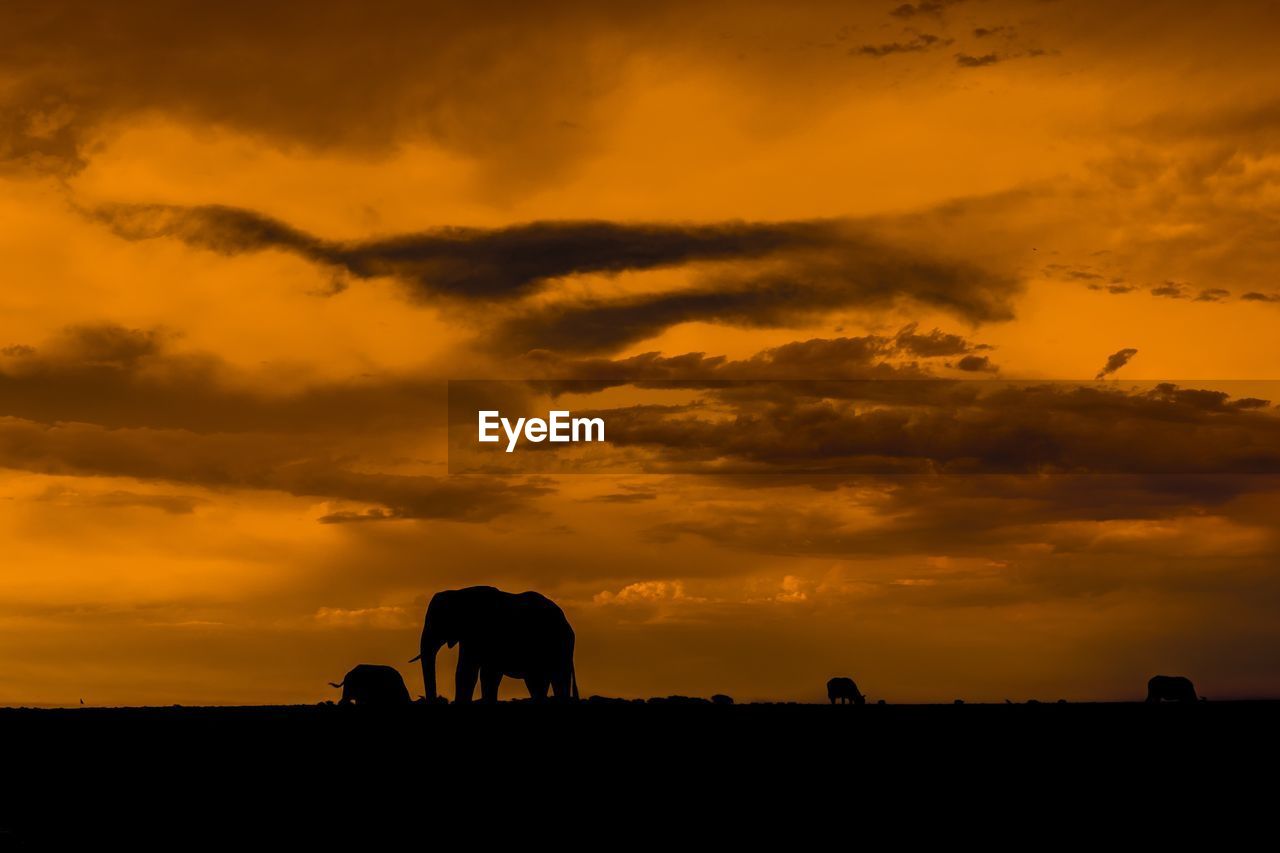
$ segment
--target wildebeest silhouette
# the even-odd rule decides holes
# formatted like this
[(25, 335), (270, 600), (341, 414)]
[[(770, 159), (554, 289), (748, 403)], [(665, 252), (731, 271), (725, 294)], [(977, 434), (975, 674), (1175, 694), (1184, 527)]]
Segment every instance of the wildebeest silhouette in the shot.
[(861, 705), (865, 703), (865, 697), (860, 692), (856, 684), (850, 677), (833, 677), (827, 683), (827, 692), (831, 704), (836, 704), (838, 699), (843, 704), (853, 703)]
[(1197, 694), (1192, 682), (1187, 677), (1157, 675), (1148, 680), (1148, 692), (1145, 702), (1154, 703), (1163, 701), (1184, 702), (1197, 702)]
[(393, 667), (382, 665), (360, 664), (349, 671), (342, 682), (329, 684), (335, 688), (341, 688), (343, 692), (339, 705), (356, 704), (360, 706), (373, 706), (384, 707), (410, 704), (410, 695), (399, 672)]

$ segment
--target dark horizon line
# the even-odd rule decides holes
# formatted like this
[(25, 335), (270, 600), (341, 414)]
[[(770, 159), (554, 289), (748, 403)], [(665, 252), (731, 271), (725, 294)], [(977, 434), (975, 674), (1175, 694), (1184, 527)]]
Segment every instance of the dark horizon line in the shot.
[[(320, 701), (309, 703), (209, 704), (99, 705), (89, 704), (32, 703), (26, 704), (0, 704), (0, 712), (18, 711), (74, 710), (126, 711), (139, 710), (217, 710), (301, 708), (338, 708), (336, 703)], [(1031, 699), (975, 699), (959, 698), (951, 700), (883, 702), (883, 707), (927, 707), (1091, 705), (1111, 705), (1180, 704), (1176, 703), (1147, 703), (1144, 698), (1110, 699)], [(473, 701), (471, 705), (499, 704), (508, 705), (571, 705), (712, 704), (710, 697), (679, 695), (644, 697), (619, 697), (594, 695), (572, 702), (550, 700), (538, 703), (526, 697), (512, 697), (493, 703)], [(756, 699), (734, 700), (733, 706), (829, 706), (828, 700)], [(1245, 696), (1201, 697), (1201, 704), (1258, 703), (1280, 703), (1280, 694), (1265, 696)], [(863, 708), (879, 705), (880, 700), (868, 701)], [(414, 700), (409, 707), (432, 704)], [(451, 701), (437, 704), (451, 706), (457, 704)]]

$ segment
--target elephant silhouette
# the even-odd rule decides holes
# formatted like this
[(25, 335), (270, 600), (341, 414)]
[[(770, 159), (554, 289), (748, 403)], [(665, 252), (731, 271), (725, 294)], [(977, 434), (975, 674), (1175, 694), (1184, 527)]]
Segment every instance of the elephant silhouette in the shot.
[(1192, 682), (1187, 677), (1157, 675), (1149, 679), (1146, 703), (1157, 703), (1162, 701), (1185, 702), (1196, 702), (1198, 698)]
[(487, 585), (437, 592), (428, 604), (418, 655), (409, 662), (421, 660), (426, 699), (433, 702), (436, 698), (435, 658), (442, 645), (459, 646), (455, 683), (455, 703), (470, 703), (478, 676), (482, 702), (496, 702), (501, 679), (505, 676), (524, 680), (533, 701), (545, 701), (549, 687), (558, 700), (579, 699), (573, 660), (575, 635), (561, 608), (538, 592), (508, 593)]
[(839, 700), (841, 704), (853, 703), (861, 705), (865, 704), (865, 697), (858, 689), (856, 684), (851, 678), (843, 677), (833, 677), (827, 683), (827, 692), (830, 702), (834, 705)]
[(393, 667), (381, 665), (361, 664), (356, 666), (347, 673), (342, 682), (334, 683), (330, 682), (330, 686), (344, 690), (339, 705), (347, 705), (353, 703), (360, 706), (372, 706), (385, 707), (411, 704), (410, 696), (400, 673)]

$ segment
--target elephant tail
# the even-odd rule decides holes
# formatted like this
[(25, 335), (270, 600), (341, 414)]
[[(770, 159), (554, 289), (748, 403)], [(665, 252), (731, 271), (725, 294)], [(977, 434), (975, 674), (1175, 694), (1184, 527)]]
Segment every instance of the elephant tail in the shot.
[(341, 682), (337, 683), (329, 682), (330, 686), (334, 688), (342, 688), (345, 683), (345, 679)]

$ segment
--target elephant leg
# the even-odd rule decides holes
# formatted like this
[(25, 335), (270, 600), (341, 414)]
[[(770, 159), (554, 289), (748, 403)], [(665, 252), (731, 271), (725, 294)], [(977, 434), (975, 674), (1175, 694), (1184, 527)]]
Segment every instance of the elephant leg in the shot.
[(546, 701), (549, 684), (549, 680), (544, 677), (540, 676), (532, 676), (525, 679), (531, 698), (536, 702)]
[(455, 683), (455, 704), (471, 703), (480, 667), (464, 649), (459, 652)]
[(480, 675), (481, 691), (481, 698), (484, 703), (496, 703), (498, 700), (499, 686), (503, 677), (501, 670), (495, 670), (487, 668), (482, 668)]
[(572, 697), (572, 675), (568, 672), (558, 672), (553, 678), (551, 682), (551, 686), (555, 699), (563, 701), (569, 701)]

